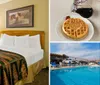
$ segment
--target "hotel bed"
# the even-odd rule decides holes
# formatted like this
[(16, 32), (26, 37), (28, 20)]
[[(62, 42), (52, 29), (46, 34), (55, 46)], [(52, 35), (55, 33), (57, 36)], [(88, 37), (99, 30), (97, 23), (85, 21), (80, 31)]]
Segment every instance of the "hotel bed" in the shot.
[[(24, 74), (24, 77), (20, 78), (12, 83), (9, 84), (8, 82), (5, 83), (6, 80), (0, 77), (0, 85), (2, 85), (4, 83), (4, 85), (24, 85), (26, 83), (32, 83), (30, 82), (34, 81), (34, 77), (39, 73), (44, 66), (44, 33), (43, 31), (39, 31), (25, 30), (2, 30), (1, 32), (0, 30), (0, 34), (6, 34), (12, 36), (18, 36), (16, 37), (21, 36), (19, 37), (27, 35), (32, 36), (36, 36), (38, 33), (40, 36), (40, 41), (41, 49), (36, 49), (36, 46), (35, 49), (33, 47), (29, 48), (30, 47), (12, 46), (0, 45), (0, 50), (1, 54), (0, 54), (2, 57), (2, 52), (5, 52), (5, 55), (10, 52), (15, 55), (16, 53), (19, 57), (19, 55), (25, 58), (27, 66), (25, 70), (25, 62), (22, 66), (24, 67), (21, 69), (24, 69), (22, 74)], [(1, 68), (2, 70), (2, 66), (0, 66), (0, 75), (2, 75), (1, 70), (2, 72)], [(4, 82), (2, 82), (3, 80)]]

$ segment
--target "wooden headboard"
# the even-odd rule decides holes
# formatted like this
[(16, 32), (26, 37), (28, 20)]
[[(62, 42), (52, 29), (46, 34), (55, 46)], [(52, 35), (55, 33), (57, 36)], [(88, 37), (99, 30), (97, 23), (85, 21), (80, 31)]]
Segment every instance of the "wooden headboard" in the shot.
[(31, 36), (35, 35), (40, 34), (40, 40), (42, 49), (44, 49), (45, 43), (45, 36), (44, 31), (40, 31), (28, 30), (0, 30), (0, 34), (7, 34), (13, 36), (21, 36), (29, 34)]

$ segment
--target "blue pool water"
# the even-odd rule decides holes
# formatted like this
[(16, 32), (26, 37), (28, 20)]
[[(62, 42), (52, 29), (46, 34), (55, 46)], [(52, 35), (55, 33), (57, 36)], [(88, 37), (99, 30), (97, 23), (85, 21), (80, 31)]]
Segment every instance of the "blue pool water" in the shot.
[(53, 69), (50, 73), (50, 85), (100, 85), (100, 67), (77, 67), (73, 68), (68, 68), (64, 69), (56, 70), (53, 71)]

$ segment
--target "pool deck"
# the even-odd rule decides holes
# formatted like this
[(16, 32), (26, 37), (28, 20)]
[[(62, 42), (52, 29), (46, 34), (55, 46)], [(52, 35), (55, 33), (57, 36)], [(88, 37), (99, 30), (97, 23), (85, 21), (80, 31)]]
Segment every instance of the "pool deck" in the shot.
[(57, 70), (65, 68), (72, 68), (85, 66), (91, 66), (96, 67), (92, 65), (83, 65), (81, 66), (68, 66), (56, 67), (51, 67), (50, 70)]
[[(78, 67), (82, 67), (80, 66), (64, 66), (60, 67), (52, 67), (49, 69), (54, 70), (58, 70), (64, 68), (71, 68)], [(83, 65), (86, 66), (88, 65)]]

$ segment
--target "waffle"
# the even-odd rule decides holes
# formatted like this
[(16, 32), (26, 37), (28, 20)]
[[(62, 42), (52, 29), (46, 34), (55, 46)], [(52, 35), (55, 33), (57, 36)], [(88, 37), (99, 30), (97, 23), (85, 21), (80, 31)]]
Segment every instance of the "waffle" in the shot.
[(82, 20), (78, 18), (70, 18), (66, 20), (63, 24), (62, 29), (64, 34), (73, 39), (78, 39), (82, 38), (88, 34), (88, 29), (89, 31), (88, 26), (83, 20)]

